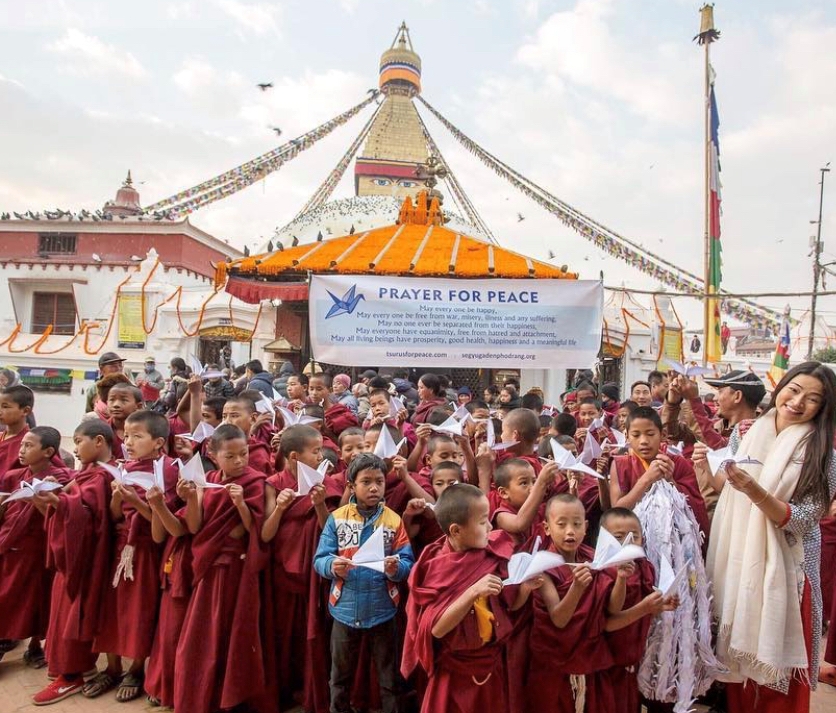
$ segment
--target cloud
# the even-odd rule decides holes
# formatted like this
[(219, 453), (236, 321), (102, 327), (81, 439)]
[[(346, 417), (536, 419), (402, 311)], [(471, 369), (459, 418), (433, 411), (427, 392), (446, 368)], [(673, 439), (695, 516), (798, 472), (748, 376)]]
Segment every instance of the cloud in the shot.
[(657, 122), (673, 122), (682, 119), (688, 108), (687, 94), (679, 79), (683, 73), (683, 50), (650, 38), (642, 44), (642, 52), (637, 51), (635, 39), (628, 45), (613, 28), (614, 20), (620, 19), (618, 12), (630, 13), (629, 3), (617, 4), (612, 0), (581, 0), (572, 9), (554, 13), (539, 26), (533, 38), (522, 45), (517, 53), (517, 61), (554, 84), (570, 83), (578, 89), (604, 94), (620, 102), (647, 120)]
[(95, 75), (114, 74), (133, 79), (144, 79), (148, 73), (133, 54), (74, 28), (68, 28), (62, 37), (46, 46), (47, 50), (62, 57), (61, 70), (80, 75)]
[(281, 35), (278, 23), (280, 16), (280, 6), (263, 3), (246, 3), (239, 0), (213, 0), (215, 6), (237, 23), (239, 29), (242, 34), (250, 34), (258, 36), (269, 34)]

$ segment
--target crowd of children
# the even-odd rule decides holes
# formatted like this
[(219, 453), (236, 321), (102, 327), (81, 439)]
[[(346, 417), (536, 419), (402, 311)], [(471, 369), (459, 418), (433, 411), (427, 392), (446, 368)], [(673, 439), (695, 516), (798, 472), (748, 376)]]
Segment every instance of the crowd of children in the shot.
[[(705, 564), (714, 502), (703, 493), (722, 490), (720, 513), (733, 491), (761, 498), (743, 469), (725, 464), (729, 489), (707, 465), (708, 449), (731, 423), (735, 449), (753, 421), (734, 417), (734, 396), (716, 429), (688, 379), (658, 373), (634, 385), (623, 403), (614, 385), (577, 384), (558, 411), (532, 391), (513, 404), (489, 404), (463, 392), (450, 404), (436, 375), (426, 374), (417, 383), (418, 406), (410, 410), (381, 376), (370, 382), (368, 415), (363, 423), (334, 396), (330, 377), (295, 375), (287, 398), (248, 389), (225, 398), (206, 396), (201, 378), (193, 375), (174, 413), (166, 416), (147, 408), (139, 388), (119, 380), (100, 392), (107, 407), (82, 420), (72, 435), (76, 465), (62, 461), (61, 434), (49, 426), (27, 427), (35, 396), (26, 386), (7, 387), (0, 397), (0, 658), (26, 639), (25, 663), (48, 674), (33, 703), (46, 706), (78, 693), (91, 698), (109, 694), (124, 702), (145, 696), (150, 704), (188, 713), (230, 710), (272, 713), (299, 706), (310, 713), (342, 713), (352, 710), (451, 712), (534, 711), (638, 713), (643, 703), (650, 711), (683, 710), (728, 668), (713, 658)], [(781, 432), (781, 393), (813, 388), (801, 378), (811, 374), (823, 384), (807, 421), (833, 440), (833, 385), (817, 371), (806, 371), (776, 388), (777, 431)], [(644, 548), (647, 554), (606, 567), (595, 545), (603, 538)], [(559, 556), (558, 564), (522, 579), (511, 576), (521, 558), (542, 550)], [(690, 665), (701, 673), (678, 694), (663, 679), (666, 660)], [(733, 374), (719, 384), (751, 399), (759, 386)], [(660, 535), (650, 502), (681, 509)], [(802, 469), (800, 485), (829, 503), (836, 481), (815, 489)], [(706, 632), (689, 647), (677, 632), (694, 627)], [(831, 472), (829, 447), (819, 465)], [(768, 491), (757, 507), (775, 506)]]

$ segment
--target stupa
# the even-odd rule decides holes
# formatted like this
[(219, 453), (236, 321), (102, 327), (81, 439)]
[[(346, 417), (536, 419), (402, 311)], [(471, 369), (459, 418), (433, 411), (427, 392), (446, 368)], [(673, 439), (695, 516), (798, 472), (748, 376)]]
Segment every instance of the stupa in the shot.
[[(420, 191), (428, 189), (427, 179), (432, 176), (434, 163), (438, 162), (431, 149), (420, 117), (413, 101), (421, 93), (421, 58), (414, 50), (406, 23), (402, 23), (391, 45), (381, 56), (379, 65), (378, 98), (380, 105), (362, 148), (355, 159), (354, 176), (354, 196), (332, 200), (299, 215), (270, 238), (273, 243), (309, 243), (318, 239), (347, 234), (351, 231), (363, 232), (394, 224), (398, 218), (403, 199), (408, 196), (415, 202)], [(449, 229), (488, 239), (478, 226), (445, 204), (444, 213)]]

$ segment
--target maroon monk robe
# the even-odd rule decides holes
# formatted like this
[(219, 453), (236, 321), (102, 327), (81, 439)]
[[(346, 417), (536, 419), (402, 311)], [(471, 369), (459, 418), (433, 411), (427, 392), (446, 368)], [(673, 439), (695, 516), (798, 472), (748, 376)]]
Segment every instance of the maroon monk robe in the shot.
[(243, 487), (245, 503), (252, 514), (252, 527), (240, 539), (231, 538), (231, 533), (242, 524), (240, 515), (226, 489), (205, 489), (203, 496), (203, 525), (191, 539), (192, 565), (194, 586), (176, 652), (174, 708), (191, 713), (209, 713), (246, 704), (260, 709), (264, 708), (265, 677), (262, 642), (259, 633), (261, 602), (259, 577), (266, 564), (266, 554), (261, 545), (260, 534), (264, 519), (264, 476), (250, 467), (234, 480), (222, 481), (222, 471), (212, 471), (206, 476), (210, 483), (235, 483)]
[(259, 440), (252, 438), (248, 439), (249, 455), (248, 466), (261, 474), (264, 479), (275, 473), (273, 464), (274, 456), (270, 447)]
[(49, 627), (47, 634), (45, 652), (53, 674), (73, 674), (89, 671), (95, 664), (97, 656), (93, 649), (102, 594), (110, 584), (108, 578), (111, 562), (111, 526), (110, 507), (112, 477), (105, 469), (91, 463), (76, 474), (72, 483), (65, 492), (60, 493), (56, 508), (50, 508), (47, 516), (48, 566), (55, 570), (52, 591)]
[(834, 596), (831, 605), (831, 609), (829, 613), (830, 623), (827, 634), (824, 656), (824, 661), (828, 664), (836, 666), (836, 596)]
[[(314, 506), (308, 495), (295, 498), (283, 515), (276, 535), (270, 545), (271, 554), (269, 592), (270, 600), (265, 606), (267, 638), (272, 644), (266, 654), (268, 671), (276, 671), (278, 690), (282, 709), (293, 705), (293, 693), (304, 691), (303, 707), (310, 713), (327, 713), (329, 708), (328, 614), (327, 609), (328, 582), (318, 577), (313, 568), (313, 560), (321, 532)], [(279, 492), (286, 488), (297, 490), (297, 477), (285, 469), (265, 481)], [(328, 509), (333, 510), (338, 506), (344, 490), (329, 476), (325, 477)]]
[[(136, 660), (148, 657), (152, 647), (160, 593), (159, 568), (162, 548), (153, 541), (150, 521), (144, 517), (128, 502), (122, 501), (123, 519), (115, 523), (116, 536), (108, 583), (103, 597), (99, 627), (94, 643), (94, 650), (123, 656)], [(171, 458), (165, 456), (164, 477), (166, 506), (175, 511), (180, 506), (175, 490), (179, 472)], [(130, 461), (124, 465), (129, 472), (153, 472), (153, 458)], [(144, 502), (146, 493), (141, 487), (134, 488)], [(134, 579), (128, 576), (131, 571)]]
[(325, 426), (328, 431), (337, 438), (346, 428), (359, 426), (359, 422), (353, 412), (343, 404), (338, 403), (332, 405), (325, 410)]
[(503, 579), (507, 574), (507, 563), (514, 551), (504, 533), (495, 532), (490, 535), (487, 549), (454, 552), (447, 539), (443, 538), (428, 546), (414, 566), (409, 579), (410, 596), (407, 605), (408, 622), (401, 667), (402, 674), (408, 678), (419, 666), (430, 677), (421, 709), (422, 713), (473, 713), (504, 713), (508, 712), (504, 655), (505, 644), (512, 627), (508, 611), (510, 602), (516, 594), (516, 587), (509, 587), (498, 597), (491, 597), (488, 602), (495, 619), (493, 639), (486, 644), (480, 637), (475, 615), (472, 611), (454, 629), (441, 639), (432, 636), (432, 629), (446, 610), (472, 585), (484, 576), (493, 573)]
[[(160, 577), (162, 592), (157, 627), (146, 671), (145, 684), (145, 693), (159, 701), (161, 706), (174, 707), (175, 670), (176, 653), (192, 590), (192, 556), (190, 535), (186, 534), (176, 538), (168, 536), (161, 561)], [(182, 508), (176, 515), (182, 520), (185, 512)]]
[[(117, 434), (117, 427), (114, 423), (112, 418), (107, 418), (106, 423), (111, 427), (113, 434), (113, 442), (111, 452), (115, 460), (127, 460), (128, 457), (124, 450), (124, 444), (123, 439)], [(124, 422), (118, 427), (124, 434)]]
[[(645, 651), (648, 633), (653, 617), (645, 616), (628, 626), (617, 631), (604, 633), (612, 658), (613, 666), (601, 675), (609, 684), (606, 688), (615, 695), (606, 704), (606, 710), (615, 713), (640, 713), (641, 703), (637, 680), (637, 670)], [(653, 592), (655, 588), (656, 574), (653, 566), (646, 558), (635, 561), (636, 571), (626, 580), (626, 595), (622, 611), (632, 608)], [(604, 571), (603, 576), (616, 577), (616, 570), (611, 568)]]
[(836, 593), (836, 517), (827, 516), (820, 521), (821, 536), (822, 540), (820, 573), (821, 577), (821, 587), (823, 602), (823, 617), (825, 621), (834, 621), (831, 617), (830, 612), (833, 607)]
[[(704, 550), (706, 549), (709, 532), (709, 521), (705, 505), (692, 464), (680, 456), (669, 456), (674, 462), (673, 484), (685, 497), (694, 514), (698, 524), (704, 536)], [(623, 496), (629, 493), (646, 471), (648, 466), (635, 453), (625, 456), (618, 456), (614, 458), (620, 488)]]
[[(400, 479), (395, 471), (391, 470), (386, 476), (385, 491), (385, 504), (399, 515), (403, 514), (409, 501), (412, 497), (404, 482)], [(410, 474), (428, 495), (434, 498), (434, 493), (431, 482), (422, 472), (410, 473)]]
[[(2, 507), (2, 519), (0, 523), (0, 639), (18, 640), (33, 637), (43, 638), (47, 630), (50, 605), (50, 591), (52, 572), (46, 568), (47, 539), (44, 518), (30, 500), (17, 500)], [(52, 477), (64, 485), (70, 480), (71, 472), (67, 468), (50, 463), (46, 468), (35, 476), (28, 467), (8, 471), (0, 477), (0, 491), (10, 493), (19, 488), (22, 482), (31, 482), (34, 477), (41, 479)]]
[(429, 401), (421, 401), (417, 406), (410, 420), (413, 425), (416, 426), (427, 422), (429, 417), (433, 410), (440, 407), (444, 407), (447, 403), (444, 398), (440, 397)]
[(8, 471), (20, 468), (19, 456), (20, 446), (23, 438), (29, 430), (28, 426), (24, 426), (18, 434), (10, 436), (5, 430), (0, 435), (0, 478)]
[[(613, 584), (613, 579), (599, 572), (593, 574), (593, 581), (581, 596), (576, 609), (566, 626), (560, 629), (553, 624), (540, 592), (534, 591), (534, 620), (531, 632), (530, 645), (531, 659), (526, 687), (529, 695), (529, 711), (575, 713), (575, 703), (570, 676), (586, 676), (586, 711), (605, 711), (598, 701), (610, 699), (600, 676), (592, 674), (611, 668), (612, 660), (604, 635), (607, 607)], [(548, 572), (561, 599), (565, 597), (573, 581), (573, 568), (565, 564)], [(592, 549), (582, 545), (577, 552), (577, 562), (590, 561), (594, 556)]]
[(443, 533), (432, 511), (425, 510), (424, 513), (416, 516), (413, 521), (419, 528), (416, 534), (411, 540), (412, 547), (415, 558), (417, 559), (426, 547), (443, 537)]

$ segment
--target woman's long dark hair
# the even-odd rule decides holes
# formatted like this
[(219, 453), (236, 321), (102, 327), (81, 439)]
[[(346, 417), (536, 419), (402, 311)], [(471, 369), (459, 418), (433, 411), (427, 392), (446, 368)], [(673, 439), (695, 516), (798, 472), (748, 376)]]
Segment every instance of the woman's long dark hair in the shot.
[(819, 502), (827, 504), (831, 500), (829, 491), (828, 476), (833, 455), (834, 430), (836, 432), (836, 375), (831, 369), (817, 361), (808, 361), (791, 368), (776, 386), (767, 410), (775, 408), (777, 395), (798, 375), (807, 375), (817, 378), (823, 387), (823, 400), (819, 411), (812, 421), (813, 429), (806, 439), (806, 449), (800, 477), (794, 496), (794, 500), (799, 500), (813, 493)]
[(437, 398), (443, 395), (443, 387), (440, 379), (438, 375), (431, 373), (426, 373), (421, 376), (419, 380), (425, 388), (430, 389)]

